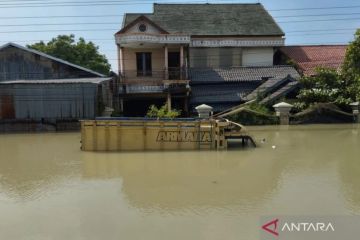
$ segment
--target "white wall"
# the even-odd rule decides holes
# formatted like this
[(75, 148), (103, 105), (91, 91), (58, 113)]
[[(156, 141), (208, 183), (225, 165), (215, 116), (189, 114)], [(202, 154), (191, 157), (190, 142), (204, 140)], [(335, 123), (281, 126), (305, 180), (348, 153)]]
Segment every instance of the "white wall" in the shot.
[(243, 49), (243, 53), (242, 62), (243, 66), (271, 66), (273, 65), (273, 61), (274, 49), (270, 47), (268, 48), (245, 48)]

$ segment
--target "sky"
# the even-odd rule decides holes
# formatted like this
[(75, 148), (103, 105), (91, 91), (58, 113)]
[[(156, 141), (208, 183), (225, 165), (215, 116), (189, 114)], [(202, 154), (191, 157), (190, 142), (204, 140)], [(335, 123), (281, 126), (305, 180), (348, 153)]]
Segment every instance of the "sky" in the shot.
[[(121, 28), (124, 13), (151, 13), (154, 1), (149, 0), (23, 0), (0, 0), (0, 45), (12, 42), (25, 45), (40, 41), (47, 41), (60, 34), (75, 34), (76, 38), (82, 37), (98, 45), (100, 52), (106, 55), (114, 71), (117, 71), (117, 57), (114, 33)], [(262, 3), (278, 23), (286, 35), (286, 45), (333, 44), (345, 44), (352, 40), (354, 32), (360, 25), (360, 0), (266, 0), (256, 1), (198, 0), (183, 0), (181, 3)], [(169, 0), (158, 0), (157, 3), (168, 2), (179, 3), (179, 1)], [(67, 16), (62, 18), (55, 17), (49, 18), (49, 16)], [(62, 6), (75, 4), (80, 6)], [(99, 14), (103, 17), (93, 17)]]

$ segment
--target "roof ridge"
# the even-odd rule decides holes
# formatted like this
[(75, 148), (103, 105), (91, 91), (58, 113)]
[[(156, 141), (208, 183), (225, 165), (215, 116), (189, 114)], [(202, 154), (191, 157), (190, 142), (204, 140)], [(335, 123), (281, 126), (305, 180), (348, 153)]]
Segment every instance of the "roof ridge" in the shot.
[(125, 13), (125, 15), (152, 15), (155, 13)]

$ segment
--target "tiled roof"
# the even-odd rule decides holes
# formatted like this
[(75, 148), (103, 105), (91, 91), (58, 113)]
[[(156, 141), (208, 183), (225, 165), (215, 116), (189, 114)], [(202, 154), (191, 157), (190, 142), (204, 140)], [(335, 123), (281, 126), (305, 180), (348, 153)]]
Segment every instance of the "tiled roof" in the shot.
[(211, 69), (190, 69), (190, 74), (191, 84), (195, 85), (196, 84), (220, 83), (229, 82), (249, 82), (254, 81), (260, 82), (272, 78), (284, 78), (290, 75), (291, 77), (295, 79), (299, 78), (299, 74), (293, 67), (289, 66), (272, 66), (270, 67), (235, 67), (231, 68)]
[(341, 66), (344, 60), (346, 51), (347, 45), (313, 45), (311, 46), (288, 46), (280, 48), (281, 52), (282, 52), (291, 59), (295, 61), (306, 76), (310, 76), (315, 74), (315, 69), (318, 67), (323, 67), (332, 68), (338, 70)]
[(258, 36), (283, 36), (284, 33), (269, 13), (264, 8), (260, 3), (250, 4), (158, 4), (154, 3), (154, 14), (126, 14), (124, 18), (123, 27), (125, 27), (137, 18), (143, 15), (150, 19), (159, 26), (170, 33), (182, 33), (192, 35), (235, 35)]

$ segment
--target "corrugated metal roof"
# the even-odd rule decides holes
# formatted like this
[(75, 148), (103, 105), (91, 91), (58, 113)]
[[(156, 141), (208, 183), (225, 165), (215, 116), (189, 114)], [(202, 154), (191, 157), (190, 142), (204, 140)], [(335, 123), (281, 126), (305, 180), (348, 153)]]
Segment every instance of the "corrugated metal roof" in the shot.
[(32, 49), (10, 42), (2, 46), (0, 46), (0, 51), (8, 47), (13, 47), (18, 48), (31, 53), (39, 55), (43, 57), (48, 58), (54, 61), (61, 62), (59, 63), (65, 64), (70, 66), (95, 75), (101, 77), (105, 77), (105, 75), (80, 66), (69, 62), (52, 56), (36, 50)]
[(85, 78), (65, 79), (58, 79), (38, 80), (18, 80), (6, 81), (0, 82), (0, 84), (65, 84), (80, 83), (84, 83), (99, 84), (105, 81), (108, 81), (112, 79), (111, 77), (107, 77), (105, 78)]

